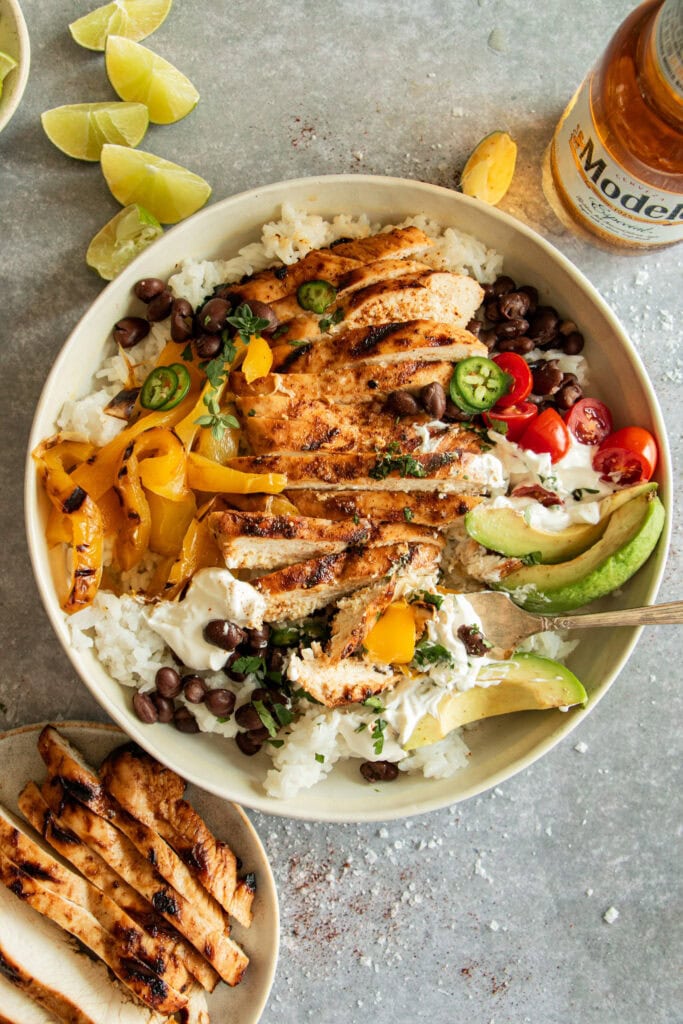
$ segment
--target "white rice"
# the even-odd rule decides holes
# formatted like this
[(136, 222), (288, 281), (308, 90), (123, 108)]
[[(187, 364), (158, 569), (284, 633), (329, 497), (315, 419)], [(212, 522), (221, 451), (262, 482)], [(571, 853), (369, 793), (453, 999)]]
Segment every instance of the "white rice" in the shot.
[[(331, 710), (299, 701), (300, 716), (287, 729), (286, 743), (279, 747), (265, 745), (273, 764), (264, 781), (265, 790), (273, 797), (287, 799), (322, 780), (340, 759), (351, 757), (397, 762), (402, 773), (422, 773), (427, 778), (447, 778), (468, 765), (469, 751), (458, 730), (437, 743), (407, 754), (387, 728), (381, 753), (375, 752), (371, 729), (378, 713), (360, 705)], [(283, 203), (280, 220), (264, 225), (260, 242), (248, 244), (230, 259), (212, 261), (186, 260), (168, 282), (173, 294), (196, 306), (221, 283), (231, 283), (277, 262), (293, 263), (311, 251), (343, 237), (358, 238), (391, 228), (373, 224), (365, 217), (336, 216), (331, 222)], [(170, 652), (159, 635), (147, 623), (142, 602), (131, 596), (99, 591), (92, 606), (67, 618), (75, 649), (93, 648), (106, 670), (120, 683), (146, 691), (153, 688), (157, 669), (172, 662)], [(135, 348), (135, 365), (111, 343), (111, 353), (95, 376), (94, 390), (83, 398), (66, 402), (57, 423), (61, 432), (102, 446), (122, 429), (125, 422), (103, 414), (104, 405), (124, 386), (143, 381), (169, 337), (169, 321), (153, 326), (147, 339)], [(471, 236), (439, 225), (424, 216), (415, 216), (396, 226), (416, 225), (436, 241), (433, 250), (420, 258), (435, 268), (469, 274), (483, 283), (491, 282), (502, 273), (502, 257)], [(232, 738), (238, 730), (233, 716), (222, 722), (201, 705), (190, 705), (201, 730)], [(205, 675), (210, 685), (233, 688), (239, 705), (246, 703), (258, 680), (251, 676), (242, 684), (230, 684), (222, 673)], [(133, 591), (142, 586), (155, 566), (154, 559), (120, 578)], [(554, 634), (551, 640), (535, 640), (533, 649), (546, 651), (553, 642), (556, 657), (565, 652)]]

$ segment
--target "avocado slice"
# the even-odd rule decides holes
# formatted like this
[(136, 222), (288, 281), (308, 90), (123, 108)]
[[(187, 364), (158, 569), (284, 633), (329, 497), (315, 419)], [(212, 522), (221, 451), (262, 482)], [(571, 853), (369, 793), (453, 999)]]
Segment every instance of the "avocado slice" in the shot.
[(665, 511), (655, 491), (649, 490), (616, 510), (612, 515), (603, 536), (587, 550), (571, 560), (551, 565), (540, 564), (522, 567), (494, 585), (494, 589), (508, 591), (516, 603), (530, 611), (543, 612), (562, 612), (582, 606), (613, 591), (627, 581), (644, 563), (655, 548), (665, 522)]
[(555, 532), (540, 530), (527, 524), (522, 513), (510, 508), (493, 508), (482, 503), (465, 515), (465, 526), (469, 536), (488, 549), (509, 557), (523, 557), (534, 554), (541, 564), (552, 564), (569, 560), (582, 553), (598, 541), (605, 532), (610, 515), (635, 497), (657, 488), (656, 483), (642, 483), (617, 491), (600, 501), (600, 521), (596, 524), (582, 523), (572, 524), (564, 530)]
[(408, 751), (439, 741), (455, 728), (481, 719), (523, 710), (540, 710), (586, 703), (587, 697), (584, 687), (572, 672), (558, 662), (529, 653), (518, 653), (506, 661), (489, 663), (480, 670), (479, 678), (486, 680), (501, 679), (496, 685), (476, 686), (465, 692), (455, 691), (444, 695), (439, 704), (437, 715), (424, 715), (403, 747)]

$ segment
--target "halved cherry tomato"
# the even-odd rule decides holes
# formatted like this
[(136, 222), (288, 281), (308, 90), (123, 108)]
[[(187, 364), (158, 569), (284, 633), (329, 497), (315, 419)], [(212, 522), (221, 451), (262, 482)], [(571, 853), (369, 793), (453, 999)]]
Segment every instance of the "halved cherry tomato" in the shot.
[(604, 439), (593, 459), (593, 468), (601, 474), (602, 478), (616, 484), (624, 485), (647, 481), (652, 477), (658, 461), (658, 451), (656, 442), (651, 433), (642, 427), (632, 426), (618, 430)]
[(526, 429), (518, 442), (521, 447), (538, 453), (550, 453), (552, 463), (559, 460), (568, 452), (570, 445), (570, 436), (566, 424), (554, 409), (548, 408), (539, 414)]
[(596, 399), (590, 398), (585, 398), (578, 401), (570, 410), (566, 417), (566, 423), (569, 429), (579, 442), (586, 445), (598, 445), (611, 433), (613, 424), (611, 412), (605, 404)]
[(509, 390), (497, 400), (495, 408), (506, 408), (513, 405), (517, 405), (525, 400), (531, 392), (533, 381), (532, 374), (528, 364), (519, 354), (512, 352), (504, 352), (494, 357), (493, 361), (506, 373), (513, 378), (513, 382)]
[[(504, 433), (507, 439), (514, 442), (518, 441), (527, 427), (538, 415), (538, 407), (532, 403), (526, 401), (502, 409), (497, 407), (483, 414), (484, 421), (489, 428)], [(502, 424), (507, 430), (501, 429)]]

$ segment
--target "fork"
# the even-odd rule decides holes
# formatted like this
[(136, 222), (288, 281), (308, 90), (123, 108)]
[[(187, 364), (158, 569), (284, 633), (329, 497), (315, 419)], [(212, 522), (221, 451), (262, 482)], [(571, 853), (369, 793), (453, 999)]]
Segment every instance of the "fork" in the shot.
[(492, 644), (494, 649), (503, 652), (503, 657), (508, 657), (522, 640), (539, 632), (602, 627), (612, 627), (665, 624), (683, 624), (683, 601), (679, 601), (644, 607), (604, 612), (549, 616), (530, 613), (518, 607), (506, 593), (483, 591), (464, 595), (482, 622), (482, 631), (487, 641)]

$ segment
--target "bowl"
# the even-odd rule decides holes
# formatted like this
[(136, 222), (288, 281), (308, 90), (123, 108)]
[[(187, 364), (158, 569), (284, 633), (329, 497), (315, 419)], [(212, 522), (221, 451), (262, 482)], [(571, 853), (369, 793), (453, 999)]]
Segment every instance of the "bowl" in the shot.
[[(99, 363), (111, 326), (130, 311), (132, 285), (143, 276), (168, 277), (180, 259), (227, 257), (258, 237), (261, 224), (278, 217), (283, 200), (324, 216), (366, 213), (373, 222), (398, 222), (411, 214), (424, 213), (441, 223), (469, 232), (505, 255), (505, 271), (518, 280), (537, 285), (543, 303), (553, 301), (586, 334), (590, 365), (599, 396), (614, 408), (618, 425), (633, 422), (647, 427), (661, 440), (660, 485), (665, 504), (671, 492), (670, 464), (664, 426), (658, 404), (641, 362), (619, 322), (589, 282), (566, 258), (530, 229), (496, 209), (437, 186), (399, 179), (356, 175), (345, 175), (296, 180), (264, 186), (219, 202), (172, 229), (148, 249), (107, 286), (68, 338), (45, 384), (32, 427), (30, 449), (55, 430), (55, 420), (64, 401), (87, 392), (91, 375)], [(472, 796), (498, 784), (536, 760), (580, 724), (615, 679), (636, 642), (638, 630), (602, 631), (599, 644), (584, 639), (568, 662), (590, 692), (588, 707), (570, 712), (526, 712), (490, 719), (469, 730), (466, 740), (473, 753), (468, 767), (446, 781), (406, 775), (392, 785), (374, 788), (363, 781), (354, 762), (342, 763), (321, 783), (285, 803), (267, 796), (261, 786), (266, 754), (246, 759), (230, 742), (215, 736), (186, 736), (167, 726), (144, 726), (132, 712), (132, 690), (111, 679), (90, 651), (74, 650), (57, 595), (55, 572), (45, 540), (46, 499), (40, 490), (29, 453), (25, 492), (28, 540), (37, 583), (52, 626), (78, 674), (107, 713), (146, 750), (197, 785), (220, 796), (261, 811), (311, 820), (378, 821), (429, 811)], [(617, 598), (622, 607), (652, 602), (663, 571), (668, 541), (668, 527), (654, 555)]]
[(30, 64), (30, 42), (27, 27), (18, 0), (0, 0), (0, 50), (17, 60), (18, 66), (8, 74), (3, 83), (3, 90), (0, 99), (0, 132), (7, 125), (18, 107), (27, 84)]

